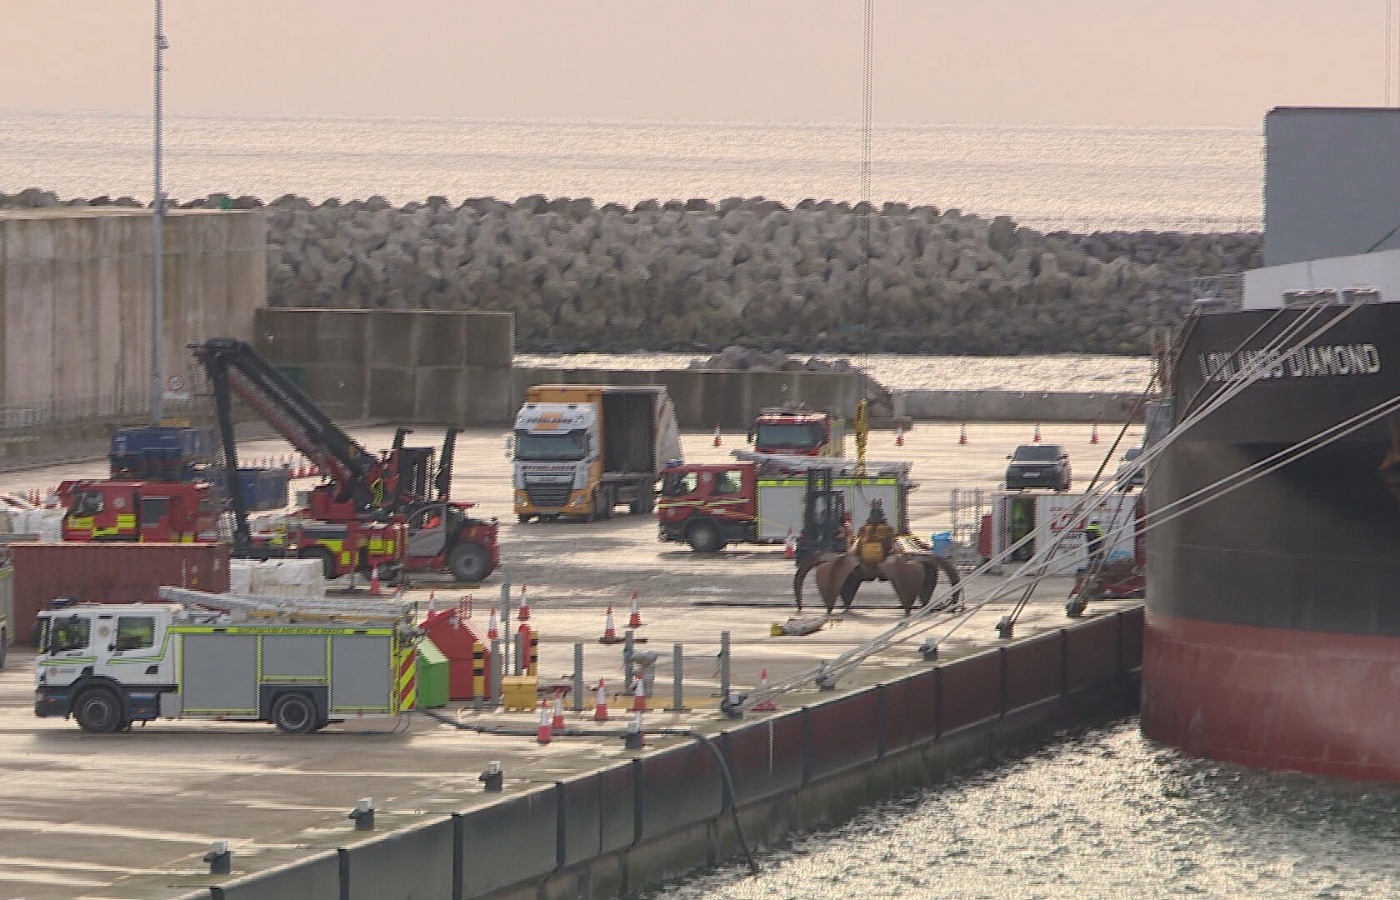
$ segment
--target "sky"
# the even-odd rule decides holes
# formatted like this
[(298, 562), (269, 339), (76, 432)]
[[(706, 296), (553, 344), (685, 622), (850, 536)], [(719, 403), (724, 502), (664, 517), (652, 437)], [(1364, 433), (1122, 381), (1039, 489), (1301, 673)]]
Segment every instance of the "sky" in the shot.
[[(166, 68), (164, 99), (167, 112), (441, 116), (477, 119), (626, 119), (769, 122), (857, 122), (861, 120), (863, 0), (284, 0), (165, 0)], [(876, 123), (929, 123), (1259, 126), (1270, 107), (1311, 105), (1378, 106), (1400, 97), (1400, 2), (1388, 35), (1389, 0), (874, 0), (873, 118)], [(137, 112), (152, 108), (153, 0), (0, 0), (6, 51), (0, 55), (0, 108)]]

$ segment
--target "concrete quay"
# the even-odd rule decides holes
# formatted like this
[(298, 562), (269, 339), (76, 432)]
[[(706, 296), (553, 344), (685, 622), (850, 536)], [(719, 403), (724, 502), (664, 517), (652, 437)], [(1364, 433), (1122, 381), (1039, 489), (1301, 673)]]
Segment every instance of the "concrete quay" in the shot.
[[(425, 715), (347, 722), (310, 737), (286, 737), (263, 725), (162, 720), (124, 735), (84, 735), (73, 723), (33, 718), (31, 653), (15, 648), (0, 680), (0, 898), (168, 898), (212, 895), (203, 887), (230, 881), (209, 876), (203, 858), (213, 840), (230, 840), (235, 878), (366, 844), (390, 831), (428, 825), (501, 799), (525, 795), (691, 742), (687, 737), (651, 735), (642, 754), (624, 749), (620, 719), (601, 725), (566, 701), (568, 728), (608, 734), (564, 735), (543, 746), (533, 739), (537, 716), (475, 709), (472, 703), (455, 703), (443, 712), (469, 726), (506, 727), (519, 735), (481, 734), (453, 729)], [(944, 636), (952, 622), (912, 635), (874, 657), (827, 693), (807, 680), (777, 698), (778, 713), (749, 713), (741, 723), (720, 715), (716, 661), (721, 631), (730, 632), (733, 689), (753, 687), (764, 669), (773, 683), (794, 677), (876, 636), (901, 620), (892, 594), (884, 583), (863, 585), (854, 610), (806, 637), (772, 637), (769, 628), (793, 615), (790, 564), (779, 547), (737, 547), (708, 558), (657, 540), (654, 519), (621, 515), (605, 523), (515, 523), (502, 432), (477, 429), (459, 437), (454, 497), (479, 501), (478, 513), (501, 518), (504, 569), (478, 588), (423, 581), (406, 594), (410, 603), (470, 601), (481, 630), (508, 575), (513, 603), (525, 587), (539, 638), (540, 676), (549, 681), (572, 673), (574, 644), (583, 644), (585, 683), (602, 678), (620, 692), (621, 647), (598, 643), (608, 604), (623, 630), (632, 591), (638, 594), (644, 624), (635, 635), (660, 656), (657, 685), (645, 722), (646, 730), (689, 730), (711, 735), (935, 669), (915, 649), (921, 638)], [(958, 425), (917, 425), (897, 447), (892, 431), (871, 434), (870, 458), (911, 460), (921, 486), (911, 499), (911, 519), (918, 534), (948, 530), (950, 490), (996, 487), (1012, 447), (1032, 439), (1028, 427), (1019, 425), (973, 425), (960, 445)], [(967, 584), (970, 602), (994, 586), (1006, 590), (941, 642), (939, 664), (973, 657), (1003, 645), (994, 625), (1021, 596), (1021, 584), (1006, 576), (982, 575)], [(1070, 581), (1062, 578), (1043, 581), (1017, 624), (1016, 638), (1053, 637), (1069, 624), (1062, 605)], [(1092, 473), (1114, 435), (1090, 445), (1090, 426), (1043, 424), (1042, 440), (1069, 445), (1081, 483)], [(48, 488), (64, 478), (102, 474), (103, 460), (0, 476), (0, 492)], [(726, 434), (717, 448), (708, 432), (685, 435), (687, 458), (698, 461), (726, 459), (743, 434)], [(669, 711), (672, 649), (682, 644), (686, 711)], [(355, 832), (347, 814), (363, 796), (374, 798), (376, 833)], [(505, 772), (504, 794), (485, 793), (477, 776), (494, 760)], [(289, 452), (279, 441), (249, 440), (241, 451), (252, 458)], [(353, 432), (367, 448), (388, 446), (392, 428), (369, 428)], [(680, 829), (672, 838), (703, 848), (730, 838)], [(1138, 603), (1092, 603), (1087, 618), (1107, 618)], [(748, 828), (757, 844), (774, 838), (773, 829)], [(621, 880), (635, 889), (644, 874), (637, 870)], [(434, 443), (434, 431), (420, 427), (416, 440)], [(656, 874), (680, 874), (671, 864), (656, 863)], [(626, 708), (629, 698), (614, 696), (613, 710)], [(485, 867), (490, 862), (468, 854), (467, 864)], [(303, 900), (334, 895), (305, 889)], [(546, 896), (533, 887), (510, 896)]]

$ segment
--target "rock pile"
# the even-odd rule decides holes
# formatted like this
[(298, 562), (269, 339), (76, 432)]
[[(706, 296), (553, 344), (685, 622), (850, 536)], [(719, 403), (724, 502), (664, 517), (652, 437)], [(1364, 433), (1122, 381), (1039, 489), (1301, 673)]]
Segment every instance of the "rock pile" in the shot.
[[(444, 196), (395, 207), (382, 197), (317, 203), (289, 194), (267, 204), (270, 303), (275, 306), (510, 310), (515, 313), (517, 350), (544, 352), (643, 349), (709, 352), (733, 344), (842, 353), (877, 352), (996, 354), (1064, 352), (1143, 354), (1150, 351), (1152, 329), (1179, 324), (1192, 299), (1192, 277), (1236, 273), (1262, 264), (1260, 233), (1103, 232), (1088, 234), (1038, 232), (1004, 217), (986, 219), (954, 209), (888, 203), (878, 210), (842, 202), (806, 200), (791, 208), (763, 198), (642, 202), (633, 207), (535, 195), (513, 202), (479, 197), (454, 205)], [(140, 205), (129, 198), (61, 201), (51, 193), (33, 189), (0, 197), (0, 206)], [(179, 206), (257, 209), (258, 198), (215, 195)]]

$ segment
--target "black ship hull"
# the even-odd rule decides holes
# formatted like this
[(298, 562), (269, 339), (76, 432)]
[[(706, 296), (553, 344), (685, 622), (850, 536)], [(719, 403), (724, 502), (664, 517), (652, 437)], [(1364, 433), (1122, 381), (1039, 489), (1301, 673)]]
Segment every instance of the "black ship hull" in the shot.
[[(1171, 387), (1180, 431), (1154, 460), (1147, 494), (1154, 517), (1170, 517), (1174, 503), (1189, 510), (1154, 527), (1147, 537), (1149, 586), (1143, 681), (1143, 729), (1147, 736), (1200, 755), (1252, 765), (1362, 778), (1400, 780), (1400, 685), (1400, 465), (1400, 419), (1386, 408), (1400, 393), (1400, 303), (1329, 307), (1313, 324), (1314, 329), (1340, 316), (1335, 325), (1287, 358), (1271, 358), (1262, 376), (1194, 424), (1187, 421), (1223, 390), (1246, 381), (1250, 353), (1304, 315), (1301, 309), (1245, 311), (1201, 316), (1184, 336)], [(1276, 455), (1295, 453), (1313, 441), (1319, 446), (1286, 462)], [(1357, 428), (1343, 435), (1333, 429), (1354, 417)]]

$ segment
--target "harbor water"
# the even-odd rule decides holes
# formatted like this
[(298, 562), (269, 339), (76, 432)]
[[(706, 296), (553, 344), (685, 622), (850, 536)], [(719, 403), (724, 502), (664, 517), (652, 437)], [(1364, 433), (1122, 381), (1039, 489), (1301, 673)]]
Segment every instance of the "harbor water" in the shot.
[(1189, 896), (1281, 900), (1304, 898), (1392, 898), (1400, 895), (1400, 787), (1251, 770), (1192, 759), (1144, 739), (1134, 718), (1083, 733), (1065, 735), (1059, 743), (867, 811), (840, 827), (806, 836), (756, 858), (763, 871), (754, 876), (741, 864), (694, 876), (647, 895), (648, 900), (806, 900), (821, 897), (984, 900), (1148, 900)]

